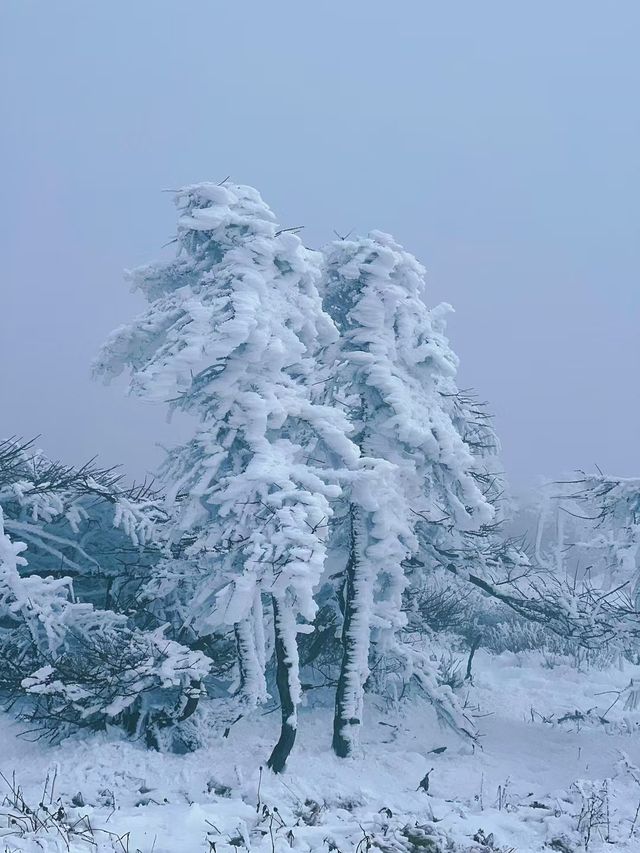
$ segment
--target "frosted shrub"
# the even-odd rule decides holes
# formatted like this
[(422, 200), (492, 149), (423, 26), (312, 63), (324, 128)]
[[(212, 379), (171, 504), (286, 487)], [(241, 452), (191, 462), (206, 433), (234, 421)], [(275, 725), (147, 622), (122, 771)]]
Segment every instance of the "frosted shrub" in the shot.
[[(142, 735), (148, 722), (179, 717), (186, 703), (185, 692), (206, 675), (210, 663), (201, 652), (190, 650), (166, 637), (164, 628), (144, 629), (136, 625), (136, 615), (105, 607), (105, 590), (125, 589), (127, 581), (114, 570), (120, 559), (125, 564), (151, 545), (160, 512), (147, 490), (123, 490), (113, 474), (87, 466), (78, 470), (48, 461), (43, 454), (15, 441), (0, 442), (0, 687), (13, 708), (49, 737), (56, 739), (76, 728), (103, 728), (110, 722)], [(144, 572), (150, 567), (143, 558)]]
[(565, 656), (574, 656), (579, 648), (575, 642), (561, 637), (543, 626), (511, 615), (498, 623), (487, 627), (482, 636), (482, 646), (497, 654), (504, 652), (518, 653), (528, 651), (536, 651)]

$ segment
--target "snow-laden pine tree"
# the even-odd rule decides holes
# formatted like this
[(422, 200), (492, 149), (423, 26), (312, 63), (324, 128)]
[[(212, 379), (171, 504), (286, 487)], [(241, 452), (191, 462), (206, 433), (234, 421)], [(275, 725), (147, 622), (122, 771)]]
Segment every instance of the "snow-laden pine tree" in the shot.
[(97, 372), (109, 376), (128, 368), (131, 374), (130, 391), (149, 400), (165, 402), (196, 417), (198, 423), (194, 438), (171, 453), (164, 470), (175, 512), (174, 539), (189, 537), (187, 556), (204, 567), (192, 607), (192, 622), (204, 634), (219, 626), (233, 625), (236, 633), (240, 692), (251, 704), (266, 698), (264, 620), (273, 620), (277, 681), (282, 709), (282, 735), (269, 761), (274, 770), (281, 770), (295, 738), (297, 707), (301, 698), (296, 633), (307, 631), (317, 609), (313, 594), (323, 570), (327, 527), (341, 478), (358, 467), (358, 450), (348, 437), (349, 424), (340, 411), (313, 402), (317, 353), (337, 339), (335, 327), (323, 310), (319, 293), (320, 257), (306, 249), (295, 234), (277, 228), (273, 214), (255, 190), (246, 186), (198, 184), (176, 193), (178, 210), (177, 258), (134, 270), (131, 280), (150, 302), (145, 313), (110, 336), (96, 365)]
[(206, 657), (168, 639), (161, 624), (142, 630), (130, 608), (135, 596), (127, 589), (132, 580), (127, 568), (147, 569), (160, 511), (147, 489), (123, 490), (116, 475), (89, 465), (77, 469), (51, 461), (31, 446), (11, 439), (0, 442), (0, 689), (23, 715), (56, 738), (78, 727), (102, 728), (112, 722), (157, 744), (157, 730), (182, 715), (191, 681), (202, 679), (210, 667)]
[(492, 523), (496, 511), (478, 482), (481, 467), (470, 446), (455, 380), (457, 362), (443, 331), (448, 305), (429, 310), (425, 302), (424, 268), (387, 234), (372, 232), (369, 237), (335, 242), (325, 248), (324, 305), (341, 334), (329, 399), (348, 410), (354, 427), (354, 437), (364, 455), (389, 464), (385, 484), (369, 497), (353, 491), (346, 532), (339, 535), (345, 541), (343, 647), (335, 710), (333, 748), (340, 757), (351, 753), (362, 717), (364, 686), (369, 674), (370, 641), (373, 637), (377, 653), (392, 652), (421, 683), (442, 715), (450, 719), (457, 714), (455, 699), (436, 685), (425, 658), (400, 642), (400, 631), (405, 623), (402, 600), (408, 585), (407, 561), (424, 551), (424, 528), (430, 528), (429, 540), (437, 536), (440, 549), (460, 542), (458, 537)]

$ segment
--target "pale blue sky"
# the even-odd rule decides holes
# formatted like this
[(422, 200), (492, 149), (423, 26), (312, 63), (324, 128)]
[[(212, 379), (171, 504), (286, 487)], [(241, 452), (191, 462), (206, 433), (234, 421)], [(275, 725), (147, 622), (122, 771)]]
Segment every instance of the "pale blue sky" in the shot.
[(257, 186), (285, 225), (305, 224), (305, 242), (318, 247), (337, 231), (387, 229), (420, 258), (429, 270), (429, 299), (455, 305), (449, 336), (461, 358), (461, 385), (474, 386), (495, 411), (508, 475), (518, 490), (544, 474), (597, 464), (612, 472), (639, 473), (640, 169), (640, 2), (539, 1), (535, 3), (347, 0), (311, 3), (135, 0), (109, 2), (0, 0), (0, 156), (1, 160), (0, 433), (42, 434), (41, 445), (52, 454), (79, 463), (98, 452), (105, 463), (121, 462), (136, 477), (153, 468), (161, 456), (155, 442), (171, 443), (175, 429), (164, 423), (164, 411), (91, 382), (88, 365), (104, 336), (141, 307), (121, 279), (121, 269), (154, 258), (174, 232), (174, 206), (161, 190), (200, 180), (232, 179)]

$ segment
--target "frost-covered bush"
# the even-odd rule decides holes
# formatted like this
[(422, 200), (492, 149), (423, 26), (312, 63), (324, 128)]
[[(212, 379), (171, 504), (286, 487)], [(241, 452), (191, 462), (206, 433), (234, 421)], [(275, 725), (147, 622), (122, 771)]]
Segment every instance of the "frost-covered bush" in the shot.
[(126, 613), (134, 604), (138, 588), (159, 556), (156, 539), (165, 515), (158, 495), (147, 484), (127, 489), (122, 486), (120, 473), (113, 469), (102, 469), (90, 464), (78, 469), (52, 461), (31, 444), (9, 439), (0, 442), (0, 501), (7, 533), (25, 543), (29, 550), (29, 563), (22, 575), (63, 579), (63, 585), (73, 583), (74, 593), (80, 600), (93, 603), (96, 607)]
[(631, 650), (625, 653), (618, 644), (606, 644), (591, 648), (585, 648), (575, 638), (565, 637), (540, 624), (516, 616), (508, 613), (503, 620), (486, 628), (481, 634), (480, 646), (497, 655), (503, 652), (519, 653), (526, 652), (539, 652), (550, 667), (562, 662), (580, 669), (594, 667), (600, 669), (605, 669), (618, 666), (622, 657), (632, 658)]
[[(147, 550), (152, 544), (160, 510), (147, 491), (124, 491), (112, 474), (89, 467), (75, 469), (48, 461), (43, 454), (13, 440), (0, 444), (0, 687), (14, 709), (55, 739), (78, 727), (101, 728), (111, 722), (142, 735), (161, 720), (180, 717), (190, 695), (209, 671), (209, 661), (202, 652), (193, 651), (169, 639), (163, 626), (142, 627), (142, 616), (134, 607), (136, 595), (122, 594), (130, 580), (125, 569), (134, 554), (139, 554), (144, 574), (150, 570)], [(120, 596), (105, 597), (108, 591), (120, 590)], [(120, 574), (114, 569), (121, 559)]]
[[(166, 639), (162, 631), (144, 632), (129, 629), (125, 624), (115, 624), (107, 631), (71, 632), (56, 652), (43, 653), (23, 637), (19, 629), (0, 638), (0, 688), (31, 724), (31, 728), (52, 740), (58, 740), (76, 729), (102, 730), (108, 725), (118, 725), (128, 733), (142, 738), (149, 746), (159, 746), (159, 730), (171, 725), (183, 717), (189, 701), (209, 669), (209, 662), (205, 657)], [(101, 613), (97, 613), (93, 623), (99, 629)]]
[(574, 657), (580, 651), (577, 642), (559, 636), (542, 625), (531, 622), (513, 615), (508, 616), (496, 624), (487, 626), (482, 635), (481, 646), (496, 654), (506, 652), (518, 653), (528, 651), (538, 651), (550, 654), (570, 657)]

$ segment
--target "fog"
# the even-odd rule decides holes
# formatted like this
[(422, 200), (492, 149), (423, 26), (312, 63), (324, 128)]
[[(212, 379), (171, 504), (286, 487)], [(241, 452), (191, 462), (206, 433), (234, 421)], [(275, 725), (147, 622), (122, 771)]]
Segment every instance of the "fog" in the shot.
[(578, 467), (638, 475), (640, 262), (640, 62), (637, 47), (640, 7), (637, 2), (425, 2), (224, 2), (144, 0), (102, 3), (5, 0), (0, 5), (0, 155), (1, 161), (0, 434), (35, 436), (49, 454), (77, 464), (97, 454), (104, 464), (121, 463), (132, 478), (151, 472), (180, 429), (165, 422), (165, 411), (90, 380), (89, 364), (107, 333), (142, 308), (121, 277), (123, 269), (158, 257), (175, 232), (175, 211), (168, 190), (194, 181), (231, 179), (257, 186), (285, 226), (304, 225), (304, 242), (317, 248), (339, 231), (388, 230), (428, 267), (429, 302), (451, 301), (450, 338), (461, 360), (460, 381), (490, 403), (504, 447), (504, 467), (516, 491), (524, 489), (540, 474), (555, 475)]

